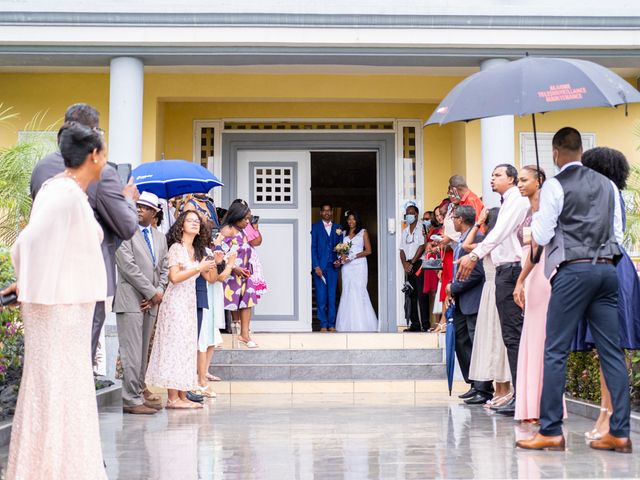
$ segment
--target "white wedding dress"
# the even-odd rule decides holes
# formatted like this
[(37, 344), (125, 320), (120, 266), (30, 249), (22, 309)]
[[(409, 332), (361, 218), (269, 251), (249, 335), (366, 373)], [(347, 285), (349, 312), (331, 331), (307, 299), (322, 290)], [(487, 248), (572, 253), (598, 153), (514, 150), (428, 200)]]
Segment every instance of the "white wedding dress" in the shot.
[(351, 247), (349, 255), (353, 260), (341, 266), (342, 274), (342, 288), (335, 329), (339, 332), (367, 332), (378, 331), (378, 321), (367, 291), (368, 267), (366, 257), (354, 259), (356, 255), (364, 250), (364, 228), (351, 240), (345, 236), (342, 242), (351, 241)]

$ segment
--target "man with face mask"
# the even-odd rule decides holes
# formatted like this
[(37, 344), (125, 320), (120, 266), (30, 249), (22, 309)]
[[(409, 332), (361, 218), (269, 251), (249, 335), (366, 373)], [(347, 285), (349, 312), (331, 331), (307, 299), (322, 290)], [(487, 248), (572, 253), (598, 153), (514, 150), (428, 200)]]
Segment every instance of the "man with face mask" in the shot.
[(425, 248), (425, 239), (422, 224), (418, 222), (419, 210), (415, 202), (408, 202), (406, 206), (405, 217), (406, 228), (402, 231), (400, 250), (400, 258), (405, 274), (405, 284), (409, 285), (405, 290), (405, 315), (411, 326), (404, 331), (415, 332), (428, 331), (430, 323), (429, 315), (427, 311), (428, 303), (423, 291), (423, 275), (416, 276), (416, 272), (420, 269), (422, 256)]

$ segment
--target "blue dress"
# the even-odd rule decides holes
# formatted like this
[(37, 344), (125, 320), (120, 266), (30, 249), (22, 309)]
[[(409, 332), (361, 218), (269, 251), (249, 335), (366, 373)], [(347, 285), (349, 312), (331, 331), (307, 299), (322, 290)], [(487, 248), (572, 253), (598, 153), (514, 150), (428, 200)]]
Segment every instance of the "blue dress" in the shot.
[[(634, 264), (624, 248), (620, 245), (622, 256), (616, 267), (619, 284), (618, 291), (618, 306), (619, 326), (620, 346), (625, 349), (640, 349), (640, 281)], [(572, 351), (583, 351), (595, 348), (595, 344), (586, 320), (585, 318), (579, 325), (572, 346)], [(626, 225), (626, 217), (624, 201), (620, 196), (622, 211), (623, 229)]]

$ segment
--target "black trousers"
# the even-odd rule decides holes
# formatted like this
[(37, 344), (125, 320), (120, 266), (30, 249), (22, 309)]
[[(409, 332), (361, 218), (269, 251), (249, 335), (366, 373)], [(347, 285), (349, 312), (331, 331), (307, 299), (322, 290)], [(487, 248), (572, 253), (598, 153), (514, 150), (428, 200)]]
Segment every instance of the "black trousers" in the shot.
[(412, 294), (408, 296), (410, 328), (418, 331), (422, 330), (427, 331), (430, 327), (430, 318), (428, 310), (429, 304), (429, 296), (423, 293), (424, 283), (424, 278), (422, 272), (418, 277), (413, 272), (409, 274), (404, 273), (406, 281), (410, 283), (413, 288)]
[(105, 309), (105, 302), (96, 302), (94, 310), (93, 321), (92, 326), (91, 353), (92, 365), (96, 364), (95, 363), (96, 355), (101, 331), (105, 321), (106, 316)]
[(552, 292), (548, 310), (544, 359), (544, 373), (542, 394), (540, 408), (540, 434), (554, 436), (562, 434), (563, 403), (562, 398), (565, 389), (567, 357), (579, 323), (587, 316), (596, 346), (605, 380), (611, 395), (613, 407), (613, 413), (610, 420), (610, 434), (617, 437), (629, 437), (630, 402), (628, 376), (623, 352), (619, 345), (618, 314), (617, 308), (618, 296), (618, 281), (615, 266), (607, 264), (576, 263), (562, 266), (552, 280)]
[(491, 396), (494, 391), (492, 381), (474, 381), (469, 379), (469, 373), (477, 315), (478, 314), (468, 315), (463, 314), (456, 308), (453, 319), (455, 331), (455, 340), (456, 356), (465, 382), (473, 386), (477, 391)]
[(496, 294), (496, 304), (500, 320), (503, 341), (507, 350), (507, 352), (514, 393), (516, 388), (518, 355), (523, 323), (523, 311), (514, 301), (513, 293), (518, 277), (522, 270), (520, 265), (505, 265), (496, 268), (496, 276), (495, 280)]

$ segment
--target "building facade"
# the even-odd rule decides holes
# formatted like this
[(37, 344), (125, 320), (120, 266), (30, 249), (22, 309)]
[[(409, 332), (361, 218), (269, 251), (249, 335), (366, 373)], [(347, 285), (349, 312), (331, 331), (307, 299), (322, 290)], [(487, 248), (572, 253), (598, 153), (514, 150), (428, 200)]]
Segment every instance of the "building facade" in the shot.
[[(488, 188), (489, 171), (498, 163), (528, 164), (533, 161), (530, 118), (504, 117), (442, 127), (422, 125), (449, 90), (471, 73), (530, 54), (582, 58), (611, 67), (635, 86), (640, 72), (640, 7), (629, 1), (594, 2), (524, 2), (486, 1), (433, 2), (327, 1), (320, 5), (291, 1), (209, 2), (189, 0), (180, 4), (159, 0), (144, 6), (121, 1), (81, 2), (0, 1), (0, 103), (21, 113), (14, 129), (0, 130), (0, 146), (14, 144), (28, 120), (41, 111), (49, 123), (60, 121), (67, 105), (82, 101), (98, 107), (107, 134), (110, 161), (135, 164), (178, 157), (200, 163), (222, 179), (226, 187), (212, 191), (217, 202), (223, 207), (236, 197), (245, 198), (260, 218), (265, 241), (260, 250), (270, 291), (255, 311), (255, 331), (310, 331), (312, 315), (310, 228), (320, 201), (334, 202), (338, 221), (349, 207), (359, 210), (374, 241), (369, 288), (380, 319), (380, 331), (395, 331), (403, 321), (400, 271), (397, 254), (404, 202), (413, 200), (429, 211), (445, 196), (448, 177), (454, 173), (466, 175), (471, 187), (493, 205), (499, 200)], [(586, 145), (608, 145), (622, 150), (632, 162), (640, 162), (634, 128), (640, 117), (640, 106), (630, 105), (626, 116), (623, 109), (593, 109), (551, 113), (538, 118), (544, 166), (551, 170), (550, 134), (569, 124), (584, 132)]]

